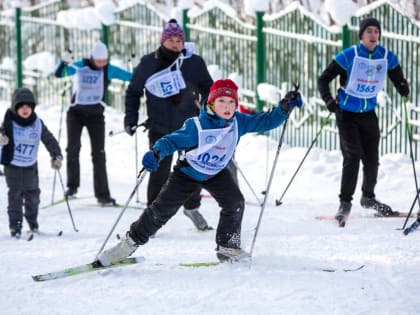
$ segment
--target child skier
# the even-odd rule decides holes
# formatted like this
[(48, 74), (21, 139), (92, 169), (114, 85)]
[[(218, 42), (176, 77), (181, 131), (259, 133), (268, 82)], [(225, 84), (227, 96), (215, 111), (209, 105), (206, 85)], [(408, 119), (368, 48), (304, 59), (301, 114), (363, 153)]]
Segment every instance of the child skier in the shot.
[(34, 111), (36, 103), (33, 93), (28, 88), (17, 88), (13, 94), (11, 107), (6, 111), (2, 125), (0, 135), (0, 144), (3, 148), (0, 152), (0, 161), (4, 166), (4, 171), (8, 188), (8, 207), (9, 225), (11, 236), (19, 238), (21, 235), (23, 216), (23, 205), (25, 209), (24, 215), (31, 231), (38, 232), (38, 208), (40, 200), (40, 195), (37, 160), (38, 151), (40, 140), (45, 145), (52, 159), (51, 164), (53, 169), (58, 170), (62, 164), (62, 155), (58, 142), (44, 124), (42, 120), (38, 118)]
[(129, 256), (141, 245), (145, 244), (154, 233), (159, 229), (175, 214), (192, 192), (202, 188), (206, 189), (214, 198), (221, 208), (219, 223), (216, 231), (217, 256), (220, 261), (236, 261), (249, 256), (241, 248), (241, 225), (244, 208), (244, 198), (227, 168), (241, 136), (250, 132), (263, 132), (277, 127), (283, 122), (294, 107), (302, 105), (300, 94), (296, 91), (289, 92), (276, 108), (269, 112), (252, 115), (243, 114), (236, 111), (238, 103), (237, 87), (233, 81), (226, 79), (217, 81), (211, 86), (207, 104), (201, 110), (199, 117), (187, 119), (182, 128), (159, 139), (154, 145), (151, 150), (144, 155), (142, 162), (145, 169), (151, 172), (156, 171), (161, 160), (176, 151), (186, 150), (185, 159), (178, 162), (165, 185), (156, 199), (131, 226), (125, 237), (115, 246), (101, 253), (98, 257), (98, 262), (104, 266), (109, 266)]

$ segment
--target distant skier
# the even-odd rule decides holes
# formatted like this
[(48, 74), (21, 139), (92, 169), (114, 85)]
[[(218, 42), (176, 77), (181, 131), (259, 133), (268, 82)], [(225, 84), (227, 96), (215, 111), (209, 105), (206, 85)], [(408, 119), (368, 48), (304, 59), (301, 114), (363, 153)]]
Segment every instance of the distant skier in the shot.
[(277, 127), (283, 122), (294, 107), (302, 105), (300, 94), (295, 91), (288, 92), (286, 96), (275, 109), (269, 112), (252, 115), (243, 114), (237, 111), (238, 102), (237, 87), (233, 81), (227, 79), (215, 81), (211, 87), (206, 105), (201, 108), (199, 117), (187, 119), (182, 128), (161, 138), (153, 145), (152, 150), (144, 155), (142, 162), (146, 170), (153, 172), (157, 170), (162, 159), (176, 151), (185, 150), (186, 154), (185, 160), (179, 162), (156, 199), (131, 226), (125, 237), (115, 246), (101, 253), (98, 257), (99, 262), (105, 266), (113, 264), (129, 256), (141, 245), (145, 244), (153, 234), (165, 224), (177, 211), (192, 193), (198, 189), (205, 188), (214, 198), (221, 208), (220, 217), (216, 233), (217, 257), (222, 261), (228, 260), (234, 261), (250, 257), (247, 253), (241, 249), (241, 227), (244, 208), (244, 198), (227, 167), (237, 146), (240, 137), (249, 132), (263, 132)]
[(104, 112), (106, 104), (104, 102), (107, 89), (109, 84), (112, 79), (118, 79), (124, 81), (128, 81), (132, 78), (132, 73), (108, 63), (108, 51), (106, 46), (102, 42), (98, 42), (93, 45), (90, 58), (83, 59), (72, 63), (72, 58), (70, 54), (65, 53), (55, 72), (56, 77), (74, 76), (72, 103), (68, 110), (67, 115), (67, 183), (68, 189), (65, 194), (66, 198), (75, 196), (80, 185), (80, 168), (79, 155), (81, 147), (81, 136), (83, 127), (86, 127), (90, 138), (92, 155), (94, 187), (95, 196), (99, 204), (103, 206), (111, 206), (116, 205), (115, 199), (111, 198), (108, 183), (105, 152), (105, 127)]
[(9, 189), (8, 194), (8, 212), (10, 233), (12, 237), (20, 238), (21, 234), (23, 215), (22, 207), (25, 207), (24, 215), (31, 231), (37, 233), (39, 228), (38, 221), (38, 209), (40, 201), (40, 195), (37, 158), (38, 160), (38, 150), (40, 142), (44, 144), (51, 156), (51, 164), (52, 168), (58, 170), (62, 164), (62, 155), (59, 145), (57, 141), (34, 111), (36, 103), (33, 93), (28, 88), (17, 88), (13, 94), (11, 107), (6, 111), (2, 125), (0, 135), (0, 144), (2, 148), (0, 151), (0, 160), (4, 167), (6, 182)]
[[(343, 157), (343, 163), (340, 196), (340, 203), (336, 218), (340, 226), (344, 227), (345, 221), (351, 210), (351, 203), (358, 178), (360, 159), (363, 164), (363, 178), (361, 204), (364, 208), (371, 208), (377, 210), (380, 216), (391, 216), (398, 215), (398, 212), (392, 210), (390, 206), (380, 202), (376, 199), (374, 190), (377, 180), (379, 161), (379, 153), (378, 149), (380, 138), (378, 119), (375, 110), (377, 103), (377, 95), (384, 87), (388, 76), (400, 94), (406, 98), (409, 93), (409, 87), (397, 58), (392, 52), (378, 44), (381, 36), (381, 27), (379, 21), (374, 18), (370, 17), (360, 21), (359, 33), (360, 43), (337, 54), (335, 58), (319, 77), (318, 86), (322, 98), (325, 102), (329, 111), (335, 113), (340, 137), (340, 145)], [(328, 84), (339, 75), (341, 88), (339, 88), (337, 98), (333, 97)]]

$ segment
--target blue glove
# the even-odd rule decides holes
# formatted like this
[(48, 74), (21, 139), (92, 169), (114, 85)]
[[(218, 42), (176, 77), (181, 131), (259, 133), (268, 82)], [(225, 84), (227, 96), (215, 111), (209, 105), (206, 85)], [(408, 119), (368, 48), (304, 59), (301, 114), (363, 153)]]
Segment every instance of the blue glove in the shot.
[(289, 113), (294, 109), (292, 108), (297, 107), (301, 108), (303, 104), (301, 96), (299, 92), (292, 90), (294, 91), (291, 91), (287, 92), (286, 96), (280, 101), (280, 105), (282, 109), (285, 113)]
[(159, 166), (159, 153), (155, 151), (152, 150), (145, 153), (142, 160), (142, 164), (147, 171), (152, 172), (156, 172)]

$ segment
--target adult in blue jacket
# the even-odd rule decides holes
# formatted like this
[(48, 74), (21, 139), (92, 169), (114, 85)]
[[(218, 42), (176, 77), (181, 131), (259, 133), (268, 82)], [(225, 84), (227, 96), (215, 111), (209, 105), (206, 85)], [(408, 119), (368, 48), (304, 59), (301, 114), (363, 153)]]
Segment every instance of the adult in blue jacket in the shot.
[(101, 41), (94, 44), (90, 58), (71, 63), (71, 59), (68, 55), (60, 62), (54, 74), (58, 77), (74, 76), (72, 97), (71, 104), (67, 112), (67, 185), (68, 189), (65, 194), (66, 198), (73, 197), (77, 192), (77, 190), (80, 185), (80, 170), (79, 155), (81, 147), (81, 135), (83, 127), (87, 128), (91, 144), (91, 153), (93, 166), (94, 192), (99, 204), (103, 206), (116, 205), (115, 199), (111, 198), (109, 189), (106, 166), (105, 145), (105, 122), (103, 113), (106, 105), (104, 101), (107, 89), (109, 84), (112, 79), (118, 79), (124, 81), (128, 81), (132, 78), (132, 73), (108, 63), (108, 51), (105, 45)]
[(244, 114), (236, 111), (238, 104), (237, 87), (233, 81), (228, 79), (217, 81), (212, 85), (206, 106), (202, 108), (199, 116), (186, 120), (182, 128), (170, 134), (163, 137), (155, 143), (151, 151), (147, 152), (143, 158), (143, 166), (151, 172), (156, 172), (159, 162), (176, 151), (186, 150), (185, 161), (179, 161), (164, 187), (156, 199), (131, 226), (125, 237), (115, 246), (101, 253), (98, 257), (99, 263), (105, 266), (111, 265), (132, 254), (138, 246), (146, 243), (152, 235), (168, 221), (178, 210), (194, 190), (205, 188), (214, 197), (221, 209), (216, 235), (217, 251), (217, 257), (222, 261), (235, 261), (245, 258), (249, 255), (241, 249), (241, 226), (244, 207), (244, 198), (227, 167), (232, 157), (241, 136), (250, 132), (263, 132), (278, 127), (286, 118), (293, 108), (302, 104), (300, 94), (294, 91), (289, 92), (277, 107), (269, 112), (252, 115)]
[[(335, 113), (340, 137), (340, 145), (343, 156), (343, 163), (340, 194), (340, 203), (336, 218), (342, 228), (351, 208), (351, 203), (357, 182), (360, 160), (363, 164), (363, 176), (361, 206), (377, 210), (379, 215), (386, 216), (399, 215), (391, 207), (378, 201), (375, 196), (375, 188), (377, 180), (379, 161), (379, 146), (380, 134), (378, 120), (375, 110), (377, 103), (377, 95), (384, 87), (388, 76), (401, 95), (406, 97), (409, 93), (409, 87), (397, 58), (392, 52), (378, 44), (381, 34), (381, 27), (379, 21), (370, 17), (360, 21), (359, 33), (360, 43), (337, 54), (335, 58), (319, 77), (318, 86), (322, 98), (330, 111)], [(338, 76), (340, 76), (340, 87), (336, 98), (332, 96), (329, 87), (329, 83)]]
[[(161, 35), (161, 45), (157, 50), (142, 57), (139, 64), (134, 70), (133, 77), (126, 91), (124, 125), (128, 134), (134, 135), (139, 118), (140, 98), (145, 94), (148, 120), (146, 125), (149, 130), (148, 135), (150, 148), (162, 137), (180, 128), (186, 119), (197, 116), (199, 112), (200, 103), (207, 99), (210, 87), (213, 82), (203, 58), (184, 48), (185, 36), (183, 29), (174, 18), (165, 25)], [(156, 198), (169, 176), (173, 159), (172, 155), (168, 155), (160, 164), (159, 169), (154, 173), (150, 175), (147, 190), (147, 205), (151, 205)], [(199, 210), (201, 200), (200, 189), (191, 195), (184, 205), (184, 214), (191, 219), (198, 230), (205, 230), (209, 227)]]

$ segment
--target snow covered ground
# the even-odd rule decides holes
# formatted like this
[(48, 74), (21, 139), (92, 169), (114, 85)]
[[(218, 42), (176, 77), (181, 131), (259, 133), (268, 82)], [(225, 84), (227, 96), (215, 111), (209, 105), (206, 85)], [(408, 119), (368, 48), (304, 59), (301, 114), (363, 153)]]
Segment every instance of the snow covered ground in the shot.
[[(341, 157), (340, 153), (313, 149), (279, 207), (275, 206), (275, 199), (279, 198), (305, 152), (306, 148), (289, 148), (285, 144), (280, 154), (275, 177), (254, 250), (252, 266), (229, 265), (201, 268), (180, 267), (178, 263), (215, 261), (215, 232), (198, 232), (181, 211), (158, 232), (157, 236), (134, 254), (146, 258), (145, 263), (46, 282), (33, 282), (31, 275), (49, 272), (92, 261), (121, 211), (119, 208), (100, 208), (94, 206), (90, 144), (85, 130), (83, 134), (82, 161), (82, 184), (79, 190), (80, 199), (71, 201), (71, 208), (79, 233), (74, 233), (65, 203), (40, 209), (39, 222), (42, 233), (31, 241), (10, 239), (8, 230), (7, 207), (7, 189), (4, 178), (0, 176), (0, 265), (2, 269), (0, 280), (0, 307), (4, 315), (31, 314), (72, 314), (169, 314), (173, 315), (198, 314), (298, 314), (302, 315), (385, 314), (399, 315), (420, 314), (420, 302), (418, 295), (420, 288), (420, 230), (406, 236), (396, 229), (402, 227), (404, 219), (353, 217), (344, 229), (338, 228), (333, 221), (314, 219), (319, 215), (333, 215), (337, 210)], [(381, 158), (377, 197), (401, 211), (408, 211), (415, 195), (413, 173), (409, 158), (402, 155), (388, 155)], [(126, 202), (135, 185), (134, 137), (121, 134), (106, 139), (108, 173), (112, 195), (121, 205)], [(238, 164), (256, 192), (265, 190), (267, 141), (263, 136), (248, 135), (241, 140), (236, 156)], [(41, 208), (51, 203), (53, 171), (45, 148), (40, 150), (39, 164), (41, 189)], [(247, 203), (243, 224), (242, 240), (244, 249), (250, 248), (260, 208)], [(58, 134), (60, 107), (38, 106), (36, 111), (53, 133)], [(121, 131), (123, 114), (109, 107), (106, 112), (106, 131)], [(217, 226), (218, 208), (214, 200), (204, 199), (201, 210), (212, 226)], [(126, 210), (115, 232), (122, 235), (142, 211), (130, 208)], [(373, 214), (359, 205), (360, 187), (359, 182), (352, 213), (366, 215)], [(248, 201), (254, 204), (255, 198), (240, 175), (241, 188)], [(146, 133), (139, 133), (139, 157), (145, 152), (147, 147)], [(269, 169), (278, 143), (271, 140)], [(145, 183), (139, 188), (139, 201), (145, 201)], [(358, 272), (343, 272), (343, 268), (353, 268), (361, 265), (366, 266)], [(55, 199), (62, 198), (62, 188), (57, 180)], [(60, 145), (65, 148), (65, 126)], [(113, 245), (117, 240), (113, 234), (107, 246)], [(329, 273), (321, 269), (334, 268), (340, 271)], [(140, 206), (135, 195), (131, 204)], [(1, 118), (6, 108), (4, 104), (0, 109)], [(64, 234), (60, 237), (55, 236), (61, 229)]]

